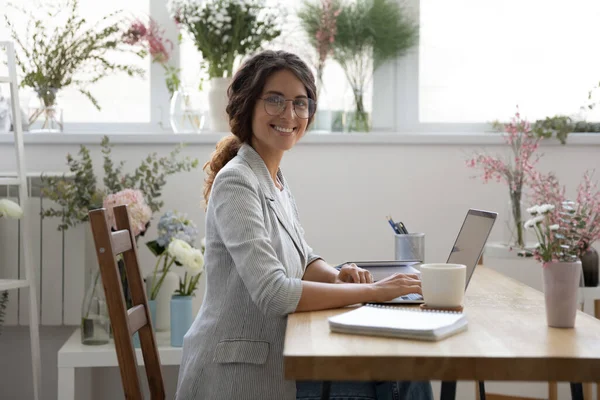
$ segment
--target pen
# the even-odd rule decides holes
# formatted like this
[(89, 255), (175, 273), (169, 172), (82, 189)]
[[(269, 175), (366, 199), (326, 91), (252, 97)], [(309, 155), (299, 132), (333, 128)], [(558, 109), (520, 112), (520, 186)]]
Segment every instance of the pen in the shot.
[(401, 231), (405, 234), (409, 234), (409, 233), (404, 224), (402, 223), (404, 222), (399, 222), (396, 224), (400, 231)]
[(393, 229), (396, 234), (402, 234), (405, 232), (402, 232), (394, 222), (391, 217), (387, 217), (390, 225)]

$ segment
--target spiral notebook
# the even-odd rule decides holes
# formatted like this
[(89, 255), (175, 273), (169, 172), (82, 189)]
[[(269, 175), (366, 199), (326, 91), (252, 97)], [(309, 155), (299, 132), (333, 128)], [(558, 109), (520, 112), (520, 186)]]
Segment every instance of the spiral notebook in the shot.
[(466, 315), (461, 312), (456, 312), (414, 309), (410, 308), (375, 305), (369, 304), (348, 312), (329, 318), (329, 327), (332, 332), (393, 337), (422, 340), (436, 341), (466, 330), (468, 325)]

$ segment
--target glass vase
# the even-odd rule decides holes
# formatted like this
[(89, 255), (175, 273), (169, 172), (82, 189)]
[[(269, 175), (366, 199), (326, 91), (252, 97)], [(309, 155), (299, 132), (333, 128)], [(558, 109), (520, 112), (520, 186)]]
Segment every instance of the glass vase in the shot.
[(99, 267), (94, 267), (91, 273), (91, 280), (84, 297), (82, 308), (81, 331), (81, 340), (84, 345), (98, 345), (107, 344), (110, 339), (110, 322), (106, 300), (100, 272)]
[(58, 102), (58, 90), (54, 88), (42, 88), (40, 89), (35, 89), (36, 96), (33, 98), (33, 102), (29, 109), (28, 123), (30, 132), (55, 133), (63, 132), (63, 111)]
[(170, 124), (174, 133), (200, 133), (204, 128), (207, 110), (207, 104), (203, 97), (202, 93), (195, 90), (186, 90), (188, 89), (175, 92), (171, 100), (170, 109)]
[(352, 89), (352, 106), (346, 107), (344, 118), (344, 132), (370, 132), (370, 116), (365, 107), (364, 102), (364, 94), (362, 90), (358, 89)]
[(504, 237), (506, 244), (512, 247), (523, 249), (526, 247), (526, 231), (524, 227), (524, 223), (528, 216), (526, 211), (526, 207), (522, 203), (522, 199), (521, 192), (517, 192), (511, 191), (505, 214), (506, 218), (505, 224)]

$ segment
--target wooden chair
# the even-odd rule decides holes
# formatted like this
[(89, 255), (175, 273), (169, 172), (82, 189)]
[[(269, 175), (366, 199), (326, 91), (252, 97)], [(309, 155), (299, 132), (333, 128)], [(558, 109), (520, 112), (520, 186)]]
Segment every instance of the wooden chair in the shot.
[[(132, 336), (138, 331), (151, 399), (165, 399), (165, 393), (160, 360), (142, 279), (139, 268), (135, 239), (132, 233), (127, 205), (114, 207), (117, 231), (112, 232), (108, 224), (105, 209), (99, 209), (88, 212), (108, 307), (125, 398), (139, 400), (144, 399), (137, 370), (137, 361)], [(116, 258), (118, 254), (123, 254), (133, 307), (126, 309), (125, 300)]]

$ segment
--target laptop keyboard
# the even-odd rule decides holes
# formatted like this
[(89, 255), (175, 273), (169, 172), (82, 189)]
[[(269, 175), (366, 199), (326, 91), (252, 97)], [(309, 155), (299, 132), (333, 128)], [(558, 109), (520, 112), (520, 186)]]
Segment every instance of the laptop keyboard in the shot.
[(415, 300), (422, 300), (423, 298), (421, 294), (416, 293), (412, 293), (400, 297), (401, 299), (406, 300), (414, 301)]

